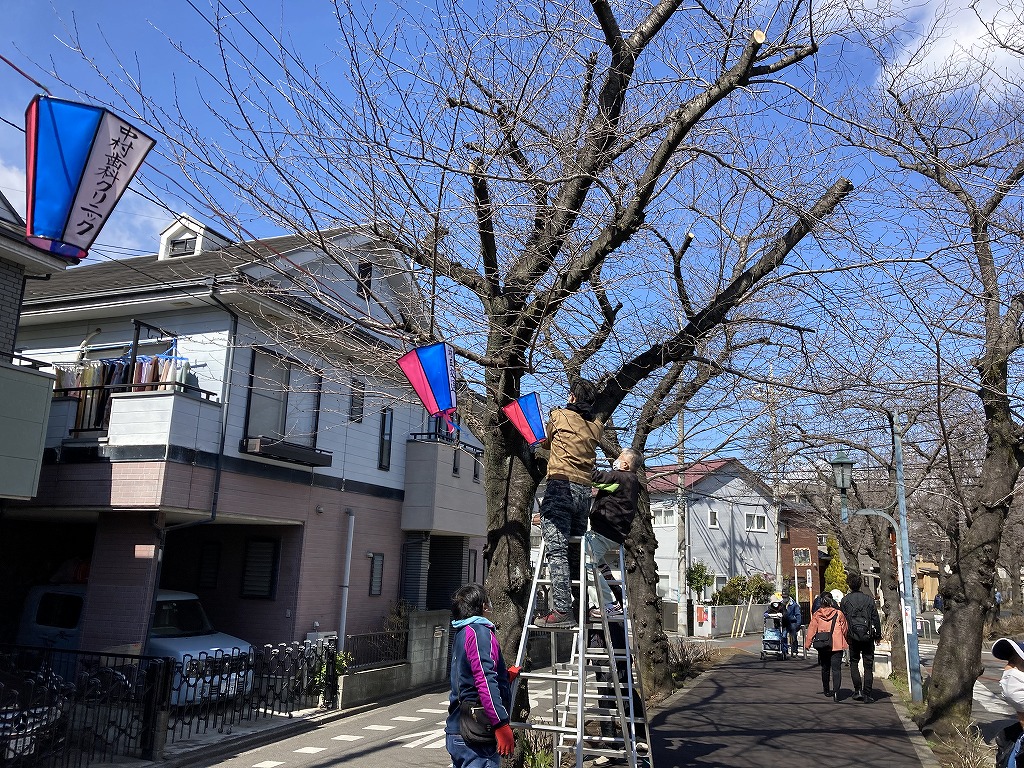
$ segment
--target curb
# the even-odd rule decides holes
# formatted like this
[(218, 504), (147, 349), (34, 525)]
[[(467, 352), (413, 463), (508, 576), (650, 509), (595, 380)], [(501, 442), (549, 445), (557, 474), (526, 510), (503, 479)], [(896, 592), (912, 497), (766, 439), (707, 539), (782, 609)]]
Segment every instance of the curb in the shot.
[(920, 730), (910, 717), (898, 691), (893, 688), (886, 679), (878, 680), (886, 692), (890, 694), (890, 699), (914, 749), (923, 768), (941, 768), (941, 766)]

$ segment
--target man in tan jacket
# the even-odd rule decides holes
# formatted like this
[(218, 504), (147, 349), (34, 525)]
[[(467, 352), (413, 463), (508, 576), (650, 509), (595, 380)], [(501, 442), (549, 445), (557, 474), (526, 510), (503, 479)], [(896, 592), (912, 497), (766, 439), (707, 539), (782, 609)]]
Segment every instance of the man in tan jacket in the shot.
[(550, 450), (547, 469), (546, 488), (540, 511), (541, 530), (545, 541), (551, 586), (552, 612), (534, 621), (538, 627), (572, 627), (575, 622), (572, 609), (571, 573), (578, 570), (578, 550), (569, 553), (568, 539), (586, 534), (591, 497), (591, 479), (596, 459), (596, 450), (604, 425), (593, 419), (591, 411), (597, 390), (593, 383), (584, 379), (577, 379), (571, 383), (567, 408), (552, 410), (542, 447)]

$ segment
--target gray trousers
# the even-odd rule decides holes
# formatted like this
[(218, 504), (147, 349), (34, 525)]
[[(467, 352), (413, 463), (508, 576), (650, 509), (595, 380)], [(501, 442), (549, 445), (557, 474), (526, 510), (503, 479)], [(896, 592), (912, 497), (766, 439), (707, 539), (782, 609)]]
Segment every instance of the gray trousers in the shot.
[(583, 536), (587, 529), (591, 494), (591, 486), (553, 479), (548, 481), (540, 509), (540, 527), (547, 551), (547, 560), (551, 586), (552, 603), (555, 611), (564, 614), (571, 614), (573, 601), (570, 585), (571, 574), (579, 572), (579, 545), (569, 547), (568, 538)]

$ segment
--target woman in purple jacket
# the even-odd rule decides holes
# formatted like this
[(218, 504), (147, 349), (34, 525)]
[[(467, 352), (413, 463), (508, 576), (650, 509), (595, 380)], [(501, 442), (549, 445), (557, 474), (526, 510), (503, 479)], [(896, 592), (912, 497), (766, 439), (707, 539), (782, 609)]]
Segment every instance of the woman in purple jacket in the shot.
[[(454, 768), (499, 768), (502, 755), (511, 757), (514, 747), (513, 733), (509, 725), (510, 693), (510, 672), (518, 674), (518, 669), (506, 667), (499, 646), (493, 623), (483, 615), (491, 609), (486, 591), (478, 584), (468, 584), (456, 591), (452, 599), (452, 626), (455, 631), (451, 664), (449, 713), (445, 724), (446, 744)], [(495, 747), (478, 747), (467, 744), (459, 732), (460, 706), (478, 703), (493, 726), (496, 742)]]

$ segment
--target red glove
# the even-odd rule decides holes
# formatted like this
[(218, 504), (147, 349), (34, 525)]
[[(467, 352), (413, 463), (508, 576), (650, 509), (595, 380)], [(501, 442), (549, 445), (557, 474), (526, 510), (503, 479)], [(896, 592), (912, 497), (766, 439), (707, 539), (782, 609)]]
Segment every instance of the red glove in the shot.
[(518, 666), (509, 666), (507, 670), (508, 674), (509, 682), (513, 682), (518, 676), (522, 670), (522, 668)]
[(507, 724), (503, 724), (494, 730), (497, 743), (497, 751), (499, 755), (506, 756), (511, 756), (514, 751), (514, 736), (511, 727)]

